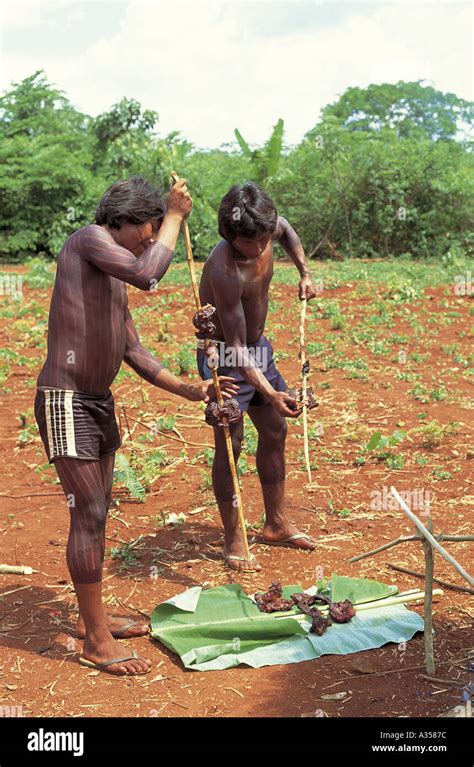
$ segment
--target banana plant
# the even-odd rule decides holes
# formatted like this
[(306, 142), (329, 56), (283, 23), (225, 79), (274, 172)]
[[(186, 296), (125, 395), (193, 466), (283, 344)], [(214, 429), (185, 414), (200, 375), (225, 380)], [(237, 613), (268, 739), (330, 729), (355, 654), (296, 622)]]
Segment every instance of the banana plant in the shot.
[(261, 148), (252, 149), (237, 128), (234, 133), (245, 158), (249, 160), (255, 181), (261, 186), (266, 186), (268, 182), (278, 171), (282, 154), (284, 126), (284, 121), (280, 118), (272, 130), (270, 137)]

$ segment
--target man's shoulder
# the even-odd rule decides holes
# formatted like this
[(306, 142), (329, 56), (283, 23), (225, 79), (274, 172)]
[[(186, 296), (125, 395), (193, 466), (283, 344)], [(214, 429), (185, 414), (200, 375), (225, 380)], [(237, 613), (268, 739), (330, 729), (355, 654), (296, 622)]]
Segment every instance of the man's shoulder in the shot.
[(58, 256), (58, 266), (61, 268), (69, 268), (76, 262), (78, 257), (82, 262), (88, 262), (88, 253), (99, 247), (102, 251), (112, 239), (108, 232), (101, 226), (94, 224), (89, 224), (75, 231), (66, 239)]
[(79, 236), (83, 239), (83, 235), (90, 237), (98, 238), (105, 241), (109, 241), (111, 237), (107, 230), (103, 226), (93, 223), (85, 226), (77, 230), (72, 236)]
[(230, 243), (223, 239), (219, 241), (211, 252), (206, 261), (204, 266), (204, 270), (208, 275), (221, 272), (227, 274), (236, 272), (236, 265), (233, 256), (233, 251)]
[(212, 260), (216, 262), (219, 262), (231, 257), (232, 251), (232, 247), (230, 243), (225, 239), (221, 239), (216, 245), (211, 252), (208, 258), (208, 261)]
[(277, 221), (276, 227), (274, 231), (271, 236), (272, 242), (280, 239), (285, 229), (288, 225), (288, 221), (282, 216), (278, 216)]
[(70, 244), (75, 243), (78, 247), (82, 241), (82, 234), (92, 234), (99, 235), (103, 228), (97, 225), (93, 224), (89, 224), (76, 230), (70, 234), (68, 238), (66, 239), (65, 244)]

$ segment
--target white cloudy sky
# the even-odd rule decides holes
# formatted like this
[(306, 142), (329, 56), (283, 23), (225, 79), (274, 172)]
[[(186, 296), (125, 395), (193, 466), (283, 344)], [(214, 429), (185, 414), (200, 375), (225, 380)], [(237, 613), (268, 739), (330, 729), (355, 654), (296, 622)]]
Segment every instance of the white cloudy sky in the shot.
[(472, 99), (472, 4), (455, 0), (345, 2), (317, 0), (275, 2), (271, 0), (231, 0), (186, 2), (182, 0), (20, 0), (2, 3), (0, 90), (42, 68), (50, 80), (64, 90), (76, 107), (93, 116), (104, 111), (123, 96), (136, 98), (147, 108), (158, 111), (160, 134), (177, 130), (199, 146), (214, 146), (233, 140), (233, 130), (237, 126), (250, 142), (263, 142), (279, 116), (285, 119), (285, 141), (295, 144), (316, 121), (320, 109), (350, 86), (365, 86), (372, 83), (427, 79), (439, 89)]

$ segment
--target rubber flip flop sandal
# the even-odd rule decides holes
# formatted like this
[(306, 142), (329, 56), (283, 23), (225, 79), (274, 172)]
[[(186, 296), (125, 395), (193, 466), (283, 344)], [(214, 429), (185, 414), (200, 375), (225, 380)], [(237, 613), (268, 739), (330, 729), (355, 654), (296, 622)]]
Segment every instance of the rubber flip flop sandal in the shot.
[[(239, 561), (246, 562), (249, 564), (254, 560), (256, 560), (255, 554), (251, 554), (250, 560), (243, 556), (235, 555), (227, 555), (223, 553), (223, 558), (227, 565), (229, 561)], [(229, 568), (239, 572), (259, 572), (259, 570), (255, 569)]]
[[(140, 621), (134, 621), (132, 620), (121, 628), (110, 632), (114, 638), (120, 638), (131, 628), (142, 625)], [(125, 638), (137, 638), (140, 636), (146, 636), (150, 633), (149, 630), (143, 634), (133, 634)], [(85, 635), (79, 634), (75, 632), (76, 637), (82, 640), (85, 638)]]
[[(136, 626), (142, 625), (142, 623), (138, 621), (132, 621), (116, 631), (111, 632), (113, 637), (118, 638), (122, 636), (128, 630)], [(137, 634), (133, 634), (130, 638), (141, 636)], [(143, 636), (149, 635), (149, 627), (148, 630)]]
[[(79, 664), (93, 669), (102, 671), (102, 670), (106, 671), (109, 666), (131, 660), (139, 659), (137, 654), (133, 649), (131, 655), (99, 663), (94, 662), (88, 659), (83, 656), (79, 656)], [(151, 670), (150, 668), (149, 670), (140, 672), (135, 672), (128, 674), (114, 674), (114, 672), (108, 672), (118, 676), (134, 676), (148, 674)]]
[(286, 547), (294, 549), (298, 549), (304, 551), (309, 551), (314, 549), (304, 548), (292, 542), (302, 538), (311, 541), (312, 539), (307, 534), (303, 533), (297, 533), (285, 538), (278, 541), (270, 541), (266, 539), (262, 536), (263, 543), (266, 545)]

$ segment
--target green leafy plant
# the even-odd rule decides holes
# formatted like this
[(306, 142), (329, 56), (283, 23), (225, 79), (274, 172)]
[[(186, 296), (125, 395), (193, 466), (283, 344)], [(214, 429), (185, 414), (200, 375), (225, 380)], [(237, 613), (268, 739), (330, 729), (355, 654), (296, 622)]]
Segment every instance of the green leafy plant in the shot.
[(420, 435), (422, 438), (422, 446), (431, 449), (436, 447), (448, 436), (459, 430), (460, 426), (459, 422), (452, 422), (442, 425), (437, 419), (433, 419), (419, 427), (410, 430), (410, 435), (416, 436)]
[(112, 559), (121, 561), (121, 569), (124, 569), (138, 565), (141, 557), (141, 554), (133, 550), (133, 543), (129, 544), (123, 544), (118, 547), (112, 547), (109, 552)]
[(136, 470), (131, 466), (128, 459), (124, 454), (119, 452), (116, 456), (115, 460), (114, 477), (116, 481), (124, 486), (129, 492), (132, 498), (143, 501), (145, 498), (146, 492), (145, 488), (138, 478)]

